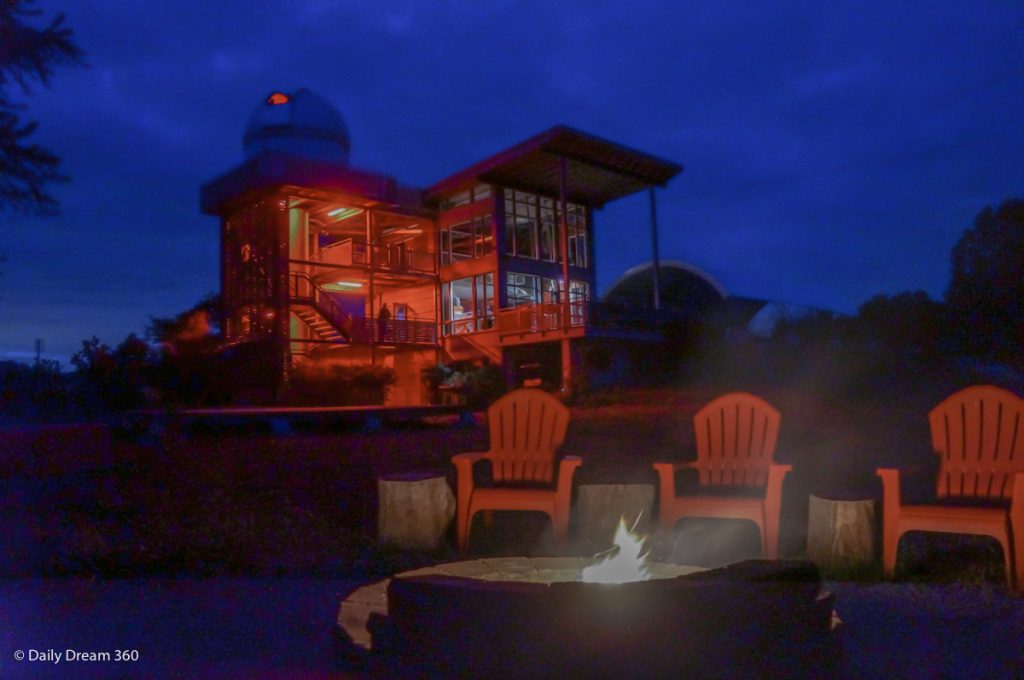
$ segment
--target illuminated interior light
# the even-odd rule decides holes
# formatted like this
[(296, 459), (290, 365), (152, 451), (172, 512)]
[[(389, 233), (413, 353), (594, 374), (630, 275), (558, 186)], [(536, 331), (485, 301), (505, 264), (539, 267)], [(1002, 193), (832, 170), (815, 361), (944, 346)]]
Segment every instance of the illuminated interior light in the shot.
[(418, 224), (415, 224), (407, 226), (398, 226), (386, 228), (381, 233), (385, 235), (394, 233), (405, 234), (418, 234), (422, 231)]
[(290, 101), (290, 97), (286, 94), (279, 92), (273, 92), (267, 99), (267, 103), (271, 105), (280, 105), (288, 103)]
[(363, 210), (358, 208), (338, 208), (328, 212), (327, 215), (331, 217), (335, 217), (337, 222), (346, 219), (363, 212)]
[(347, 288), (360, 288), (364, 285), (362, 283), (350, 281), (336, 281), (334, 285)]

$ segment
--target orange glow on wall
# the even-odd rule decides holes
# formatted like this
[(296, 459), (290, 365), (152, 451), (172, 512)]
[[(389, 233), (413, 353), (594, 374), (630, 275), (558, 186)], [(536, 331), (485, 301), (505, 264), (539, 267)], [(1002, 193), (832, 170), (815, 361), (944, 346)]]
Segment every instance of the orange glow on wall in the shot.
[(286, 94), (279, 92), (273, 92), (267, 99), (267, 103), (273, 105), (280, 105), (288, 103), (290, 101), (290, 97)]

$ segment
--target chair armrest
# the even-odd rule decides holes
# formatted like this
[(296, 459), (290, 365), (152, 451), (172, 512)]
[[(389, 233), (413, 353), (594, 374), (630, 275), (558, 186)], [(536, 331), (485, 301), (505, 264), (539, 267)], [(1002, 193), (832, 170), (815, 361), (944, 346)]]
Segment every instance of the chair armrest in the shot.
[(670, 475), (673, 475), (680, 470), (689, 468), (698, 469), (696, 461), (688, 461), (686, 462), (657, 462), (653, 463), (653, 467), (657, 471), (659, 475), (666, 473)]
[[(1020, 535), (1024, 537), (1024, 472), (1017, 472), (1014, 476), (1012, 496), (1010, 511), (1010, 519), (1011, 525), (1015, 528), (1020, 527)], [(1018, 579), (1024, 579), (1024, 565), (1018, 565)], [(1024, 587), (1024, 584), (1019, 584), (1019, 587)]]
[(881, 479), (883, 486), (883, 514), (886, 510), (897, 511), (901, 506), (900, 470), (895, 468), (876, 468), (876, 475)]
[(582, 456), (568, 455), (560, 458), (557, 474), (557, 487), (556, 494), (560, 497), (567, 497), (562, 495), (571, 493), (572, 485), (572, 480), (576, 469), (583, 464)]
[(490, 456), (490, 451), (486, 452), (467, 452), (454, 455), (451, 459), (452, 463), (457, 467), (471, 465)]
[(767, 489), (766, 494), (771, 494), (773, 490), (781, 492), (781, 488), (785, 475), (792, 471), (792, 464), (784, 464), (770, 463), (768, 470), (768, 474), (766, 484)]
[(662, 502), (676, 497), (675, 474), (680, 470), (697, 467), (693, 462), (672, 463), (668, 462), (657, 462), (652, 465), (659, 478), (659, 498), (663, 499)]
[(769, 465), (764, 498), (766, 510), (765, 514), (773, 513), (776, 518), (781, 507), (782, 489), (784, 478), (792, 469), (792, 465), (771, 463)]
[(457, 492), (461, 497), (464, 493), (467, 499), (474, 487), (473, 466), (480, 461), (488, 459), (490, 452), (468, 452), (454, 455), (451, 460), (456, 469), (456, 474)]

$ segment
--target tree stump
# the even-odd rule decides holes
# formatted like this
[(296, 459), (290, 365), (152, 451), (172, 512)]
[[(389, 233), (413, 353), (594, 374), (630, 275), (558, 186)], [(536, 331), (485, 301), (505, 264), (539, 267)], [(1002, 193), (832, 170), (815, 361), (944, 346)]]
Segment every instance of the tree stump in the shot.
[(631, 528), (638, 519), (637, 532), (644, 534), (650, 531), (655, 492), (652, 484), (581, 484), (577, 489), (577, 500), (575, 510), (577, 536), (593, 545), (596, 550), (604, 550), (612, 546), (613, 537), (620, 518), (624, 518), (627, 526)]
[(873, 562), (875, 558), (875, 499), (835, 500), (810, 495), (809, 500), (809, 512), (807, 546), (807, 557), (824, 569), (847, 568)]
[(441, 547), (446, 532), (455, 514), (455, 499), (445, 477), (436, 473), (397, 473), (384, 475), (378, 478), (378, 540), (381, 546), (394, 549), (432, 551)]

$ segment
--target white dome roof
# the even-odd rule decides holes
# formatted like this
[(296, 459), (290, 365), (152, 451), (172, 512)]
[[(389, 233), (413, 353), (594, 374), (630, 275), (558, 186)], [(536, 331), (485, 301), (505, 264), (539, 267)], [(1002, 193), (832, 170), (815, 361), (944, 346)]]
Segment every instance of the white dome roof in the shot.
[(243, 141), (245, 157), (249, 158), (266, 151), (279, 151), (306, 158), (338, 164), (347, 165), (350, 146), (350, 138), (347, 126), (339, 111), (326, 99), (307, 89), (303, 88), (291, 93), (276, 91), (267, 96), (253, 111), (246, 126)]

